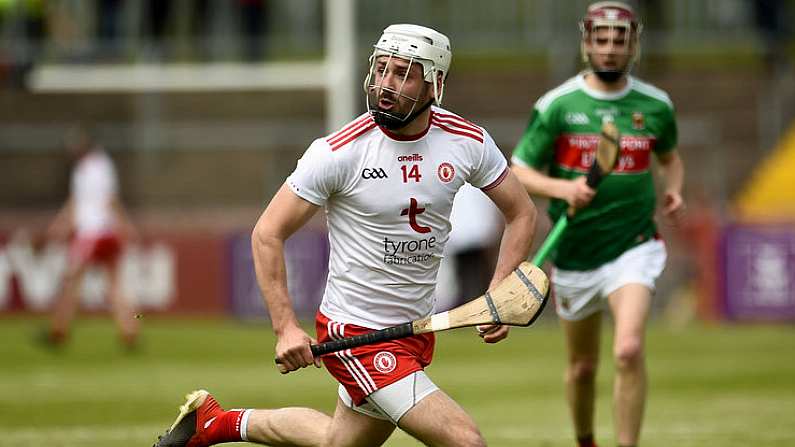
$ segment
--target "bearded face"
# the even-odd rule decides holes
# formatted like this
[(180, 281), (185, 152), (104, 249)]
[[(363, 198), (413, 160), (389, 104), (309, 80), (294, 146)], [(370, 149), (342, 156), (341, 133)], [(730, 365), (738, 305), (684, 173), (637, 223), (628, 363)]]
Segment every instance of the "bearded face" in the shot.
[(602, 80), (606, 82), (616, 82), (629, 70), (636, 54), (637, 39), (628, 27), (614, 26), (600, 26), (585, 34), (583, 41), (583, 48), (593, 72)]
[(368, 108), (377, 124), (393, 130), (399, 129), (405, 126), (419, 113), (427, 108), (432, 101), (432, 85), (424, 80), (422, 65), (411, 60), (391, 55), (384, 55), (374, 58), (366, 83), (367, 102)]

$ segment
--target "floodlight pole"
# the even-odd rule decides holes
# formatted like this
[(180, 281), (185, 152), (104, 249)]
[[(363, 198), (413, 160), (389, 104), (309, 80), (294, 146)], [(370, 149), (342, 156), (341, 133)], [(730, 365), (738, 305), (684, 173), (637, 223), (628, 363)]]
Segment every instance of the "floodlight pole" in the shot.
[(355, 68), (359, 65), (355, 64), (356, 47), (356, 0), (325, 0), (325, 63), (327, 75), (326, 80), (326, 127), (329, 132), (337, 129), (354, 118), (356, 112), (355, 101)]

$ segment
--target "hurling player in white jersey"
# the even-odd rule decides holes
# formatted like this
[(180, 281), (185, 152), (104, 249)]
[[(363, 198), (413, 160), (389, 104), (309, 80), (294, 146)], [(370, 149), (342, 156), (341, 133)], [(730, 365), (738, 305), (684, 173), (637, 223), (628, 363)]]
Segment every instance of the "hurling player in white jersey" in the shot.
[(71, 176), (70, 196), (48, 229), (49, 239), (70, 239), (68, 259), (69, 264), (64, 277), (61, 292), (53, 306), (51, 325), (46, 341), (53, 345), (59, 345), (66, 341), (71, 323), (79, 303), (79, 290), (84, 275), (90, 266), (104, 266), (108, 275), (108, 298), (113, 316), (120, 333), (122, 343), (131, 349), (135, 345), (139, 329), (132, 307), (122, 294), (121, 277), (117, 265), (123, 250), (124, 241), (134, 235), (135, 231), (118, 197), (118, 181), (112, 160), (84, 128), (74, 128), (67, 135), (66, 147), (75, 161)]
[[(288, 295), (283, 248), (286, 239), (323, 207), (328, 221), (330, 245), (329, 272), (325, 294), (316, 319), (317, 341), (322, 342), (425, 317), (433, 311), (436, 276), (450, 229), (449, 217), (455, 193), (465, 182), (482, 189), (504, 214), (505, 228), (492, 284), (506, 277), (528, 254), (536, 218), (535, 208), (486, 130), (440, 107), (451, 58), (449, 39), (435, 30), (415, 25), (393, 25), (385, 29), (371, 57), (371, 66), (364, 83), (368, 112), (332, 134), (313, 142), (260, 218), (252, 234), (256, 274), (278, 338), (274, 354), (286, 373), (321, 362), (309, 349), (316, 340), (300, 328)], [(321, 361), (339, 383), (336, 411), (332, 417), (308, 408), (285, 408), (274, 410), (223, 410), (205, 390), (190, 393), (177, 421), (155, 446), (200, 446), (243, 440), (271, 445), (381, 446), (397, 426), (428, 446), (482, 446), (486, 444), (473, 420), (459, 405), (437, 387), (423, 371), (433, 357), (434, 335), (425, 334), (324, 355)], [(479, 328), (483, 340), (491, 344), (507, 337), (508, 327), (491, 326)]]

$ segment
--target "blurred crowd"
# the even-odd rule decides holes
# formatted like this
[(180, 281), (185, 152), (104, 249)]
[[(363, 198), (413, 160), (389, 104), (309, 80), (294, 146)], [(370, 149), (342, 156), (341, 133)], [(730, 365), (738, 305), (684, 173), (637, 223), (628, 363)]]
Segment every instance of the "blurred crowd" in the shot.
[[(172, 0), (148, 0), (137, 2), (118, 0), (71, 1), (65, 0), (0, 0), (0, 74), (0, 84), (21, 85), (25, 73), (36, 63), (46, 58), (69, 62), (118, 63), (139, 60), (150, 62), (177, 60), (183, 56), (195, 60), (208, 60), (211, 53), (210, 37), (218, 25), (216, 18), (220, 13), (231, 14), (228, 37), (239, 41), (232, 56), (248, 62), (262, 61), (266, 54), (269, 13), (268, 2), (264, 0), (237, 0), (225, 4), (210, 0), (183, 2)], [(178, 29), (187, 37), (184, 52), (173, 37)], [(130, 50), (131, 41), (136, 48)]]
[[(24, 75), (34, 64), (42, 61), (61, 62), (141, 62), (230, 60), (252, 62), (265, 60), (275, 48), (289, 51), (290, 42), (274, 42), (273, 28), (279, 26), (295, 27), (289, 39), (302, 39), (319, 32), (324, 2), (320, 0), (236, 0), (232, 1), (210, 0), (181, 1), (169, 0), (0, 0), (0, 85), (22, 85)], [(785, 0), (743, 0), (684, 8), (680, 2), (664, 2), (657, 0), (638, 0), (637, 4), (643, 16), (648, 17), (645, 35), (651, 50), (664, 48), (667, 36), (684, 22), (705, 21), (704, 34), (710, 34), (708, 22), (722, 23), (723, 28), (750, 25), (755, 27), (757, 41), (748, 44), (758, 47), (770, 69), (776, 71), (789, 66), (787, 59), (792, 33), (792, 2)], [(527, 36), (538, 32), (549, 44), (545, 45), (562, 51), (555, 25), (539, 24), (538, 19), (551, 14), (555, 16), (575, 5), (560, 5), (550, 9), (541, 2), (515, 1), (505, 3), (503, 11), (530, 11), (525, 19), (519, 20), (523, 29), (515, 30), (512, 40), (527, 41)], [(467, 21), (478, 20), (481, 29), (471, 29), (481, 46), (505, 47), (506, 42), (492, 42), (485, 37), (503, 31), (489, 28), (510, 28), (509, 24), (499, 22), (500, 11), (489, 12), (481, 23), (475, 11), (442, 17), (428, 17), (430, 21), (444, 20), (454, 27), (468, 25)], [(362, 15), (376, 21), (390, 12), (382, 7), (384, 2), (371, 1), (358, 4)], [(416, 2), (407, 2), (405, 10), (390, 15), (409, 15), (418, 13)], [(360, 33), (369, 33), (368, 20), (360, 24)], [(471, 45), (463, 35), (459, 45)]]

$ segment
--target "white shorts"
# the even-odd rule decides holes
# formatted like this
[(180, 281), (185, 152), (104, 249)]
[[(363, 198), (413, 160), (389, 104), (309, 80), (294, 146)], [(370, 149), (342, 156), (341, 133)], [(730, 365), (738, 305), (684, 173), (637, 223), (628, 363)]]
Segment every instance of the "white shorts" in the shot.
[(359, 406), (354, 405), (350, 396), (344, 386), (340, 385), (338, 391), (339, 397), (346, 406), (359, 413), (375, 418), (390, 421), (396, 425), (402, 417), (406, 413), (424, 398), (433, 392), (439, 389), (430, 379), (424, 371), (417, 371), (389, 385), (378, 390), (366, 397), (366, 402)]
[(573, 321), (581, 320), (603, 309), (609, 294), (628, 284), (642, 284), (654, 292), (655, 284), (665, 266), (667, 254), (664, 242), (656, 238), (643, 243), (625, 252), (616, 259), (605, 264), (594, 270), (582, 271), (566, 270), (554, 268), (551, 279), (557, 312), (561, 319)]

